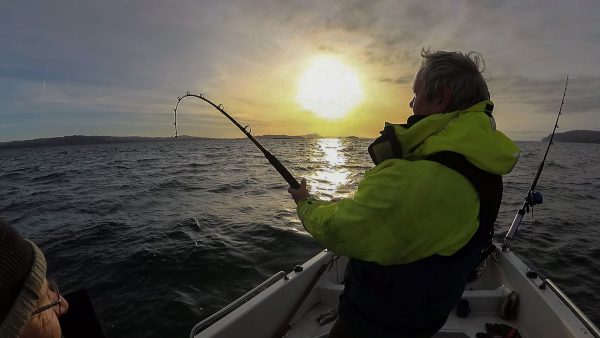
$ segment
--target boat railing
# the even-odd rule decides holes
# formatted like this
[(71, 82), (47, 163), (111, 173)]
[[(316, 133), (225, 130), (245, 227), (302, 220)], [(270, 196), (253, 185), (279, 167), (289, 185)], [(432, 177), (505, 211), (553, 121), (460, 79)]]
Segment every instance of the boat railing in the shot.
[(197, 324), (193, 327), (190, 334), (190, 338), (192, 338), (196, 335), (238, 308), (253, 298), (265, 289), (282, 279), (286, 279), (287, 275), (284, 271), (280, 271), (260, 284), (225, 307)]
[(595, 338), (600, 338), (600, 331), (586, 315), (570, 300), (568, 296), (564, 294), (556, 284), (549, 279), (544, 279), (542, 284), (540, 287), (542, 288), (546, 286), (555, 293), (560, 300), (567, 306), (584, 325), (590, 332)]

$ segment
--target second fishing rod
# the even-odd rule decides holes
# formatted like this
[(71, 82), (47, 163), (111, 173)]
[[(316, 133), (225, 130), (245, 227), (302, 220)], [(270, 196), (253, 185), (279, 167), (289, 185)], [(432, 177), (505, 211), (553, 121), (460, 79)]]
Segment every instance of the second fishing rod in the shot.
[(503, 241), (502, 248), (503, 251), (507, 251), (512, 241), (517, 234), (520, 224), (526, 212), (529, 212), (529, 209), (535, 205), (543, 203), (543, 198), (541, 194), (535, 190), (544, 168), (545, 162), (554, 138), (556, 130), (558, 127), (558, 122), (561, 115), (568, 86), (569, 78), (567, 75), (561, 103), (560, 106), (552, 133), (542, 160), (539, 166), (533, 181), (528, 191), (522, 206), (517, 212), (511, 225)]

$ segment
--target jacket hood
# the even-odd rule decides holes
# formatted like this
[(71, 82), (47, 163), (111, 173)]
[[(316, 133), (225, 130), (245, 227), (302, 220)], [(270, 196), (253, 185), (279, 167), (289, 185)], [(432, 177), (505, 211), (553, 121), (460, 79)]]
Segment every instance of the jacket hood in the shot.
[(402, 147), (402, 158), (409, 160), (418, 160), (442, 151), (451, 151), (464, 155), (467, 160), (482, 170), (495, 174), (502, 175), (509, 173), (513, 169), (519, 158), (519, 150), (515, 143), (502, 133), (496, 129), (495, 121), (491, 113), (493, 106), (492, 101), (487, 100), (474, 105), (468, 109), (455, 111), (448, 113), (430, 115), (409, 126), (403, 125), (394, 125), (395, 134)]

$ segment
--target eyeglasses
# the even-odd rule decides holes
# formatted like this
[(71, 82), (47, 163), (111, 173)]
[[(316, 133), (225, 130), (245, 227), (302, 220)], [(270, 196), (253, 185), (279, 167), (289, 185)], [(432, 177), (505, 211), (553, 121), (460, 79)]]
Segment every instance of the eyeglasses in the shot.
[(32, 312), (32, 316), (36, 315), (42, 312), (52, 308), (58, 305), (58, 312), (56, 313), (60, 313), (60, 305), (62, 301), (62, 298), (61, 298), (59, 289), (56, 283), (52, 280), (48, 280), (48, 289), (57, 295), (57, 299), (49, 304), (46, 305), (36, 309)]

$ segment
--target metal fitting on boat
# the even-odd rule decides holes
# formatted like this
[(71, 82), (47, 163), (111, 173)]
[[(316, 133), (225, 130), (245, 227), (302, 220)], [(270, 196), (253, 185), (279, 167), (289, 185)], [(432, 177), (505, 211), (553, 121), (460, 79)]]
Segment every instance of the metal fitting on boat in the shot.
[(466, 318), (471, 312), (469, 301), (465, 299), (461, 299), (456, 309), (456, 313), (458, 317), (462, 318)]
[(510, 320), (516, 317), (518, 310), (519, 302), (519, 298), (518, 294), (514, 291), (512, 291), (505, 297), (501, 304), (499, 314), (501, 318), (506, 320)]

